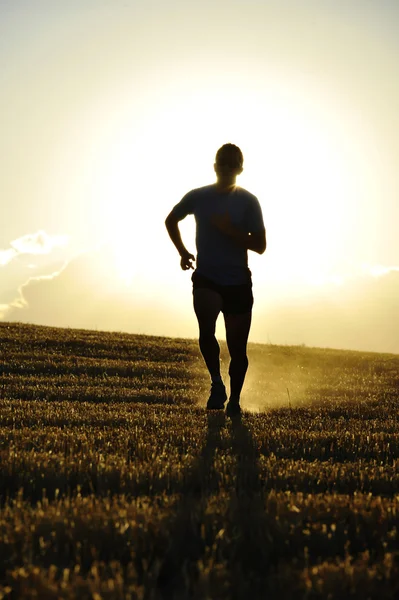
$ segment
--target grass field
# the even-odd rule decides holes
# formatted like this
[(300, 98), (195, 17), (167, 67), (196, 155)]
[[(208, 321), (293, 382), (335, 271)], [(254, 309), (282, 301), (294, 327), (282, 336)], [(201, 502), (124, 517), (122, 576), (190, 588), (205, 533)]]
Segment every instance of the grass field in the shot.
[[(243, 418), (231, 421), (221, 411), (208, 415), (204, 409), (210, 384), (195, 341), (0, 323), (0, 598), (179, 599), (290, 599), (399, 598), (399, 356), (272, 345), (249, 345), (250, 368), (242, 402)], [(223, 371), (227, 371), (227, 355), (222, 347)]]

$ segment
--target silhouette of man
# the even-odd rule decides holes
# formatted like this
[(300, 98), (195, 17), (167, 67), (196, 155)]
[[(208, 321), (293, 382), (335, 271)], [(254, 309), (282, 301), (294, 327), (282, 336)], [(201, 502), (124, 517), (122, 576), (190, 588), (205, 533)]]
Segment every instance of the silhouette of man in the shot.
[(230, 356), (229, 374), (230, 378), (230, 395), (226, 410), (228, 415), (240, 414), (240, 396), (248, 366), (247, 343), (251, 322), (253, 301), (251, 272), (248, 267), (248, 249), (263, 255), (266, 248), (266, 236), (262, 213), (258, 199), (248, 191), (236, 185), (236, 178), (243, 170), (243, 156), (240, 148), (231, 143), (223, 145), (217, 152), (214, 167), (217, 179), (215, 184), (195, 189), (187, 193), (166, 218), (165, 224), (170, 237), (181, 257), (180, 265), (183, 270), (194, 269), (192, 262), (196, 259), (186, 248), (181, 239), (178, 223), (191, 213), (196, 221), (197, 266), (192, 275), (194, 309), (199, 323), (199, 346), (211, 378), (211, 390), (206, 409), (223, 409), (227, 398), (226, 389), (220, 374), (220, 348), (215, 336), (216, 323), (219, 313), (223, 312), (226, 331), (226, 340)]

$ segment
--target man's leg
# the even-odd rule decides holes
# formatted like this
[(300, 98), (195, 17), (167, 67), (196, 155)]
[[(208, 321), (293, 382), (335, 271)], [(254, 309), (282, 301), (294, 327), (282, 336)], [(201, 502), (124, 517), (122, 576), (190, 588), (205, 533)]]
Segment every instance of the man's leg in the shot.
[(220, 410), (224, 408), (224, 404), (227, 398), (226, 390), (220, 375), (220, 348), (215, 336), (216, 321), (222, 307), (222, 297), (216, 291), (208, 289), (199, 288), (194, 291), (194, 307), (198, 320), (200, 333), (199, 338), (200, 348), (211, 377), (212, 382), (210, 395), (206, 406), (208, 410)]
[(230, 382), (230, 402), (238, 404), (248, 366), (247, 349), (247, 342), (251, 324), (252, 311), (243, 314), (225, 315), (226, 339), (231, 359), (229, 368)]
[(213, 381), (220, 377), (220, 348), (215, 336), (216, 322), (219, 314), (222, 308), (222, 297), (216, 291), (204, 288), (198, 288), (193, 291), (194, 309), (198, 320), (199, 330), (199, 343), (200, 349), (209, 372)]

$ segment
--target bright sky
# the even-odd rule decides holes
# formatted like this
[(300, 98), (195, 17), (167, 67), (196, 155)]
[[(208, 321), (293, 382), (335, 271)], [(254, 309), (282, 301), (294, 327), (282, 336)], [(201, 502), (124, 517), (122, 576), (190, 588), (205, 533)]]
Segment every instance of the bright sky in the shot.
[[(399, 4), (394, 0), (204, 0), (197, 2), (184, 0), (0, 0), (0, 196), (3, 212), (0, 227), (0, 319), (48, 324), (194, 337), (197, 330), (192, 308), (190, 276), (179, 269), (179, 258), (164, 229), (164, 217), (189, 189), (214, 182), (213, 163), (216, 150), (226, 141), (239, 145), (244, 153), (244, 172), (237, 181), (260, 198), (266, 224), (268, 248), (264, 256), (249, 254), (256, 298), (252, 341), (287, 343), (399, 352), (399, 199)], [(182, 227), (185, 245), (194, 252), (194, 222), (187, 218)]]

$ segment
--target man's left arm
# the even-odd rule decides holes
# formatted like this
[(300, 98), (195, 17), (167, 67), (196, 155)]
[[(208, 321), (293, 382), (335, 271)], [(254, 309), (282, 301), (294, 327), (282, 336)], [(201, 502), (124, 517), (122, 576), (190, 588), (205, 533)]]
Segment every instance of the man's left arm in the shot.
[(233, 228), (230, 235), (237, 244), (246, 249), (251, 250), (259, 254), (263, 254), (265, 252), (267, 244), (266, 239), (266, 233), (265, 229), (254, 233), (247, 233), (243, 232), (237, 228)]
[(266, 236), (266, 232), (264, 228), (262, 231), (260, 231), (248, 234), (248, 244), (247, 248), (258, 253), (258, 254), (262, 254), (265, 252), (267, 245)]
[(249, 226), (250, 232), (244, 231), (232, 224), (230, 216), (227, 212), (223, 215), (214, 215), (211, 222), (223, 233), (232, 239), (235, 243), (244, 248), (262, 254), (265, 252), (267, 244), (266, 239), (266, 233), (263, 221), (263, 217), (259, 203), (257, 201), (257, 205), (251, 215)]

